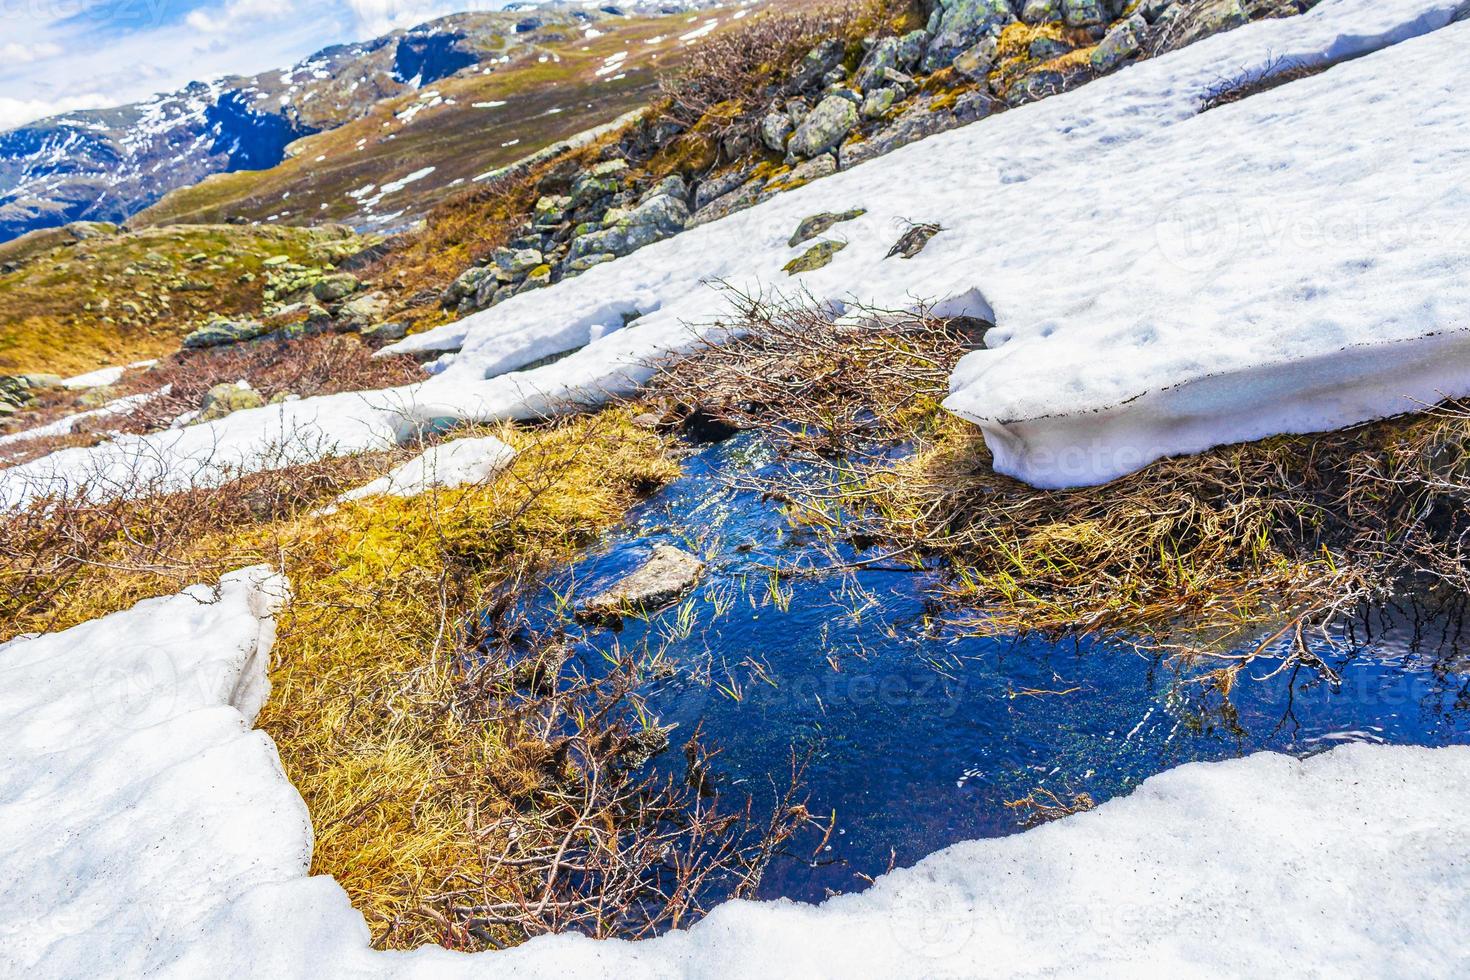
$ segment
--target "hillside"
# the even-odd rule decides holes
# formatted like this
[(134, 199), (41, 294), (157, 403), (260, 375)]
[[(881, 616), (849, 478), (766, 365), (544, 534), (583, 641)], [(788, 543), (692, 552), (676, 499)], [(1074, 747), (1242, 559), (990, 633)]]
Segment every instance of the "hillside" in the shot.
[[(281, 162), (293, 140), (372, 115), (381, 100), (403, 97), (397, 112), (432, 85), (457, 74), (495, 72), (526, 57), (536, 59), (545, 44), (560, 44), (584, 34), (617, 34), (628, 13), (641, 9), (637, 3), (609, 10), (555, 1), (508, 11), (456, 14), (364, 42), (329, 47), (284, 70), (199, 82), (141, 103), (109, 109), (71, 112), (0, 134), (0, 242), (31, 230), (79, 220), (122, 222), (171, 190), (192, 185), (213, 174), (269, 168)], [(658, 5), (659, 10), (697, 8), (701, 2)]]

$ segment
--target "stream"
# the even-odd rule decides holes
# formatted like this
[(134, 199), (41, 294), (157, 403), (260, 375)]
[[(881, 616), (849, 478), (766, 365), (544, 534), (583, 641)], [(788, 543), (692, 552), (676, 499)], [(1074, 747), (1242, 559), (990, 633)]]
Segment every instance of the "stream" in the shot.
[[(1436, 745), (1470, 741), (1470, 665), (1446, 662), (1437, 642), (1419, 643), (1409, 625), (1380, 622), (1318, 652), (1341, 678), (1332, 684), (1314, 670), (1262, 658), (1249, 667), (1227, 702), (1177, 674), (1164, 660), (1101, 641), (979, 638), (961, 635), (934, 600), (937, 574), (875, 562), (860, 569), (773, 578), (771, 567), (825, 567), (833, 556), (744, 480), (783, 476), (791, 470), (761, 436), (749, 433), (697, 449), (682, 476), (633, 509), (621, 527), (550, 578), (524, 605), (529, 620), (568, 631), (579, 667), (595, 674), (621, 651), (663, 655), (677, 670), (640, 690), (660, 724), (677, 724), (670, 747), (650, 764), (661, 772), (684, 773), (683, 741), (699, 726), (707, 744), (720, 750), (713, 764), (722, 793), (751, 794), (760, 805), (790, 774), (793, 751), (809, 760), (804, 780), (813, 814), (836, 817), (824, 849), (777, 857), (762, 882), (761, 896), (817, 901), (832, 893), (856, 890), (892, 865), (904, 866), (956, 841), (1015, 833), (1025, 828), (1023, 813), (1004, 805), (1042, 787), (1065, 799), (1083, 791), (1099, 804), (1176, 765), (1272, 750), (1303, 756), (1349, 741)], [(708, 565), (691, 595), (647, 619), (627, 618), (620, 629), (578, 623), (567, 610), (566, 595), (594, 595), (646, 561), (655, 542), (672, 544), (701, 557)]]

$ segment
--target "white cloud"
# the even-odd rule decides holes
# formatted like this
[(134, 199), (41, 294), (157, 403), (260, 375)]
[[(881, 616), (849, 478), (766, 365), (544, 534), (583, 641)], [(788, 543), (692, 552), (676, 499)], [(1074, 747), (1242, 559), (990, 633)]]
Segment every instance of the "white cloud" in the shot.
[(75, 110), (100, 108), (113, 104), (115, 100), (99, 93), (88, 93), (72, 96), (64, 96), (54, 100), (38, 99), (19, 99), (0, 96), (0, 131), (8, 130), (37, 119)]
[(42, 42), (31, 44), (25, 44), (13, 42), (0, 45), (0, 60), (16, 63), (29, 63), (61, 55), (63, 49), (54, 43)]
[(213, 10), (197, 9), (190, 12), (184, 20), (189, 26), (202, 33), (219, 33), (247, 23), (276, 20), (294, 12), (295, 6), (292, 0), (233, 0)]

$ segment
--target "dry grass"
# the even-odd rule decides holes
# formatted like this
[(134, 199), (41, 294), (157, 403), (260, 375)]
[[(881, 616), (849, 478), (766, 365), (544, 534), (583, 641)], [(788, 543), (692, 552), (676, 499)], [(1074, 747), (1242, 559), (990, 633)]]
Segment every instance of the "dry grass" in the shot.
[(1447, 404), (1425, 413), (1324, 434), (1275, 438), (1163, 461), (1104, 486), (1063, 491), (1039, 490), (996, 473), (979, 431), (935, 405), (956, 359), (972, 344), (953, 322), (875, 312), (873, 329), (855, 330), (808, 308), (747, 305), (737, 329), (751, 331), (746, 338), (670, 366), (650, 389), (674, 411), (694, 406), (737, 427), (763, 427), (793, 451), (846, 461), (830, 486), (771, 489), (797, 501), (805, 522), (843, 540), (879, 545), (877, 560), (939, 561), (945, 569), (945, 593), (957, 616), (976, 634), (1100, 634), (1174, 653), (1205, 669), (1226, 693), (1243, 666), (1267, 651), (1315, 663), (1306, 638), (1368, 602), (1384, 601), (1409, 588), (1462, 596), (1470, 587), (1470, 508), (1470, 406)]
[(5, 517), (0, 533), (0, 637), (69, 626), (241, 566), (266, 561), (291, 577), (295, 599), (281, 620), (271, 668), (272, 694), (258, 722), (275, 739), (285, 770), (311, 809), (316, 840), (312, 872), (334, 874), (366, 916), (378, 945), (399, 948), (435, 942), (461, 949), (505, 945), (544, 931), (573, 927), (598, 935), (642, 935), (698, 916), (705, 901), (750, 887), (774, 844), (808, 819), (792, 797), (763, 822), (738, 809), (727, 815), (694, 784), (657, 783), (638, 775), (639, 759), (658, 746), (658, 726), (642, 715), (636, 693), (641, 667), (628, 661), (600, 682), (526, 666), (560, 663), (556, 637), (537, 638), (525, 663), (478, 625), (550, 562), (561, 561), (619, 519), (632, 501), (678, 472), (664, 438), (633, 424), (631, 410), (615, 409), (539, 429), (497, 428), (496, 433), (520, 451), (511, 469), (490, 484), (407, 499), (377, 498), (323, 515), (319, 509), (342, 490), (377, 475), (407, 452), (338, 460), (243, 478), (224, 487), (102, 503), (50, 501)]

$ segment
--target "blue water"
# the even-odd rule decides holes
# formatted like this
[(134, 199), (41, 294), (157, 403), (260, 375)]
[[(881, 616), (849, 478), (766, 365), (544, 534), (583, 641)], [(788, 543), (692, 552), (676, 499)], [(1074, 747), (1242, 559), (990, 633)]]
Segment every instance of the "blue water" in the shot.
[[(827, 568), (833, 558), (749, 483), (752, 478), (795, 476), (758, 436), (747, 434), (697, 452), (679, 479), (633, 510), (623, 527), (549, 580), (527, 609), (536, 625), (564, 628), (574, 640), (576, 666), (595, 674), (620, 652), (667, 659), (677, 670), (641, 691), (660, 724), (677, 723), (670, 748), (651, 764), (675, 775), (684, 773), (683, 741), (699, 725), (706, 743), (721, 750), (714, 763), (721, 792), (770, 800), (773, 785), (788, 778), (793, 750), (809, 758), (806, 781), (813, 813), (837, 815), (825, 849), (780, 857), (767, 872), (761, 894), (810, 900), (863, 887), (863, 879), (957, 841), (1017, 832), (1024, 824), (1005, 804), (1043, 786), (1064, 797), (1083, 791), (1101, 803), (1155, 773), (1188, 761), (1224, 759), (1267, 748), (1303, 756), (1349, 740), (1434, 745), (1470, 741), (1470, 673), (1416, 652), (1397, 627), (1321, 653), (1342, 679), (1332, 684), (1305, 667), (1270, 675), (1280, 662), (1259, 659), (1226, 702), (1161, 662), (1122, 645), (1038, 639), (981, 639), (958, 634), (935, 601), (935, 575), (876, 561), (866, 568), (772, 579), (770, 568)], [(709, 563), (699, 586), (682, 604), (616, 630), (571, 622), (557, 596), (594, 594), (640, 564), (657, 541), (681, 546)]]

